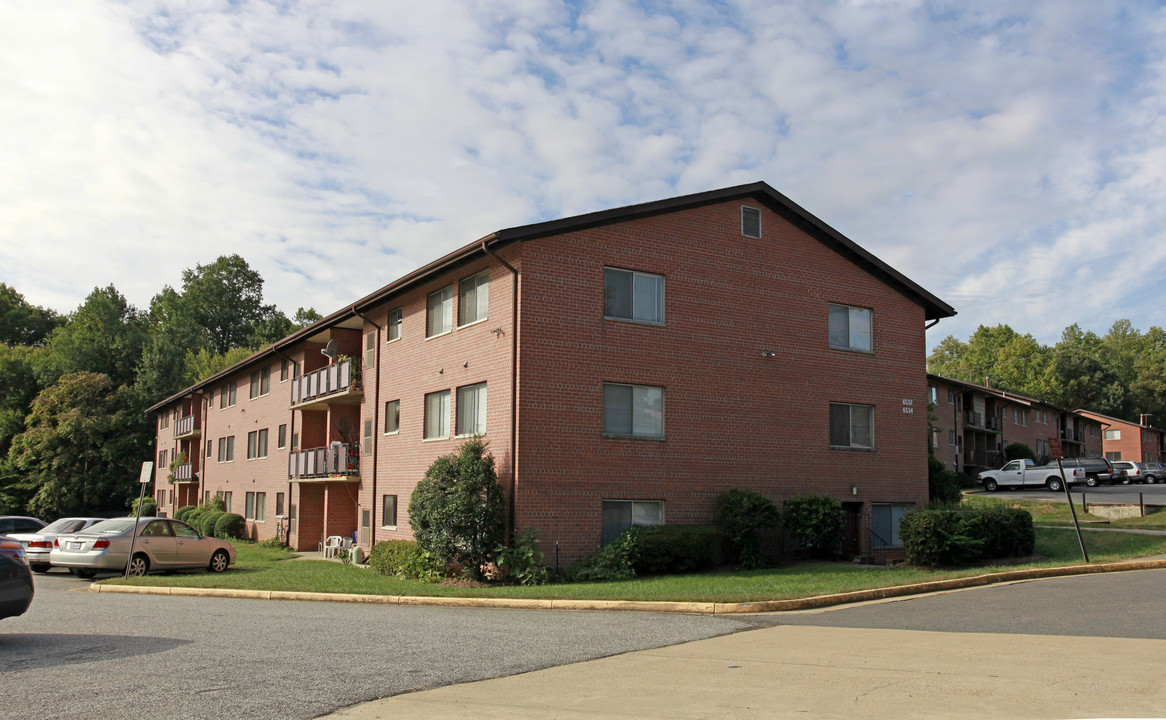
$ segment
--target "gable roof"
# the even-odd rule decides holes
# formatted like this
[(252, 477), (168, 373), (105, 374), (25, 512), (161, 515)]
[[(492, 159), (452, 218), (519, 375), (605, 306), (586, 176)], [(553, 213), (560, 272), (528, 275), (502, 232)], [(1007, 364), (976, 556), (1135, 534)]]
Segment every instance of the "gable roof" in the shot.
[(280, 350), (305, 340), (426, 281), (440, 273), (468, 262), (486, 253), (486, 249), (524, 241), (655, 216), (740, 199), (753, 199), (879, 279), (924, 309), (925, 317), (928, 321), (954, 316), (957, 311), (763, 181), (632, 205), (500, 230), (462, 247), (396, 280), (347, 306), (253, 354), (247, 358), (146, 409), (151, 412), (211, 385), (262, 358), (280, 354)]

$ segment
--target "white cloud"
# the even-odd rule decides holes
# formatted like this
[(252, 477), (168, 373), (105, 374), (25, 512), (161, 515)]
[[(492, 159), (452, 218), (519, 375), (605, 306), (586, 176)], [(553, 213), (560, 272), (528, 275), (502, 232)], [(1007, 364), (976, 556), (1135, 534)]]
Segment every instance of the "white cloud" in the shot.
[(930, 332), (933, 343), (949, 332), (965, 338), (977, 325), (1006, 322), (1051, 343), (1071, 321), (1102, 331), (1120, 316), (1143, 328), (1158, 322), (1155, 298), (1123, 289), (1164, 276), (1166, 11), (1146, 3), (818, 1), (705, 3), (689, 0), (488, 3), (436, 2), (172, 3), (9, 0), (0, 7), (0, 278), (36, 303), (70, 311), (93, 286), (112, 283), (139, 306), (187, 267), (238, 251), (265, 277), (268, 298), (287, 312), (308, 303), (327, 313), (441, 254), (499, 228), (759, 179), (771, 184), (953, 305), (961, 314)]

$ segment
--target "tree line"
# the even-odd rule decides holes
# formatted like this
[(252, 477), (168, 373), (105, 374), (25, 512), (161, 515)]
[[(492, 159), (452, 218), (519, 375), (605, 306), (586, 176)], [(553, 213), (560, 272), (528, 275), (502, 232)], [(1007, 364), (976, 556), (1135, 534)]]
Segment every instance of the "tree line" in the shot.
[(133, 307), (113, 285), (95, 288), (74, 312), (64, 315), (28, 303), (16, 289), (0, 282), (0, 514), (27, 514), (47, 519), (69, 514), (123, 512), (137, 495), (140, 464), (154, 457), (154, 423), (145, 408), (229, 366), (321, 317), (313, 308), (299, 308), (291, 319), (263, 300), (263, 278), (236, 254), (184, 270), (180, 290), (165, 285), (144, 310)]
[(1069, 410), (1083, 409), (1134, 422), (1147, 413), (1158, 427), (1166, 424), (1166, 331), (1155, 325), (1143, 334), (1126, 319), (1116, 321), (1105, 335), (1082, 330), (1076, 323), (1064, 329), (1059, 342), (1050, 346), (1039, 343), (1029, 334), (1020, 334), (1005, 324), (988, 327), (981, 324), (965, 343), (950, 335), (938, 344), (928, 358), (928, 371), (933, 374), (995, 388), (1042, 400)]

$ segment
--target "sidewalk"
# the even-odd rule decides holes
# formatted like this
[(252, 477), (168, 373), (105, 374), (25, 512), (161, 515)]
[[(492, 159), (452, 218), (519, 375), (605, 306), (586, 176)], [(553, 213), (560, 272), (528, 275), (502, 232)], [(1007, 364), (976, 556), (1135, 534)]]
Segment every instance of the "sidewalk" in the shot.
[(761, 720), (779, 717), (816, 718), (865, 717), (910, 718), (1018, 717), (1033, 718), (1112, 717), (1162, 717), (1166, 709), (1164, 641), (1047, 636), (973, 634), (793, 626), (778, 626), (664, 648), (633, 653), (509, 677), (408, 694), (351, 707), (324, 717), (348, 720), (473, 718), (479, 720), (654, 718)]

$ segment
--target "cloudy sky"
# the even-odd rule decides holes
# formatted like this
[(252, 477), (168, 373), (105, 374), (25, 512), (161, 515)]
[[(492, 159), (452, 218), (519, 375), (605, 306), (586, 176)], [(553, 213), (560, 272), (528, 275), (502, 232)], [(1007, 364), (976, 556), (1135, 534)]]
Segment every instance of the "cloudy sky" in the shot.
[(237, 252), (266, 278), (266, 298), (290, 315), (303, 304), (326, 314), (456, 247), (501, 228), (763, 179), (960, 311), (928, 333), (929, 347), (950, 333), (964, 339), (980, 324), (1007, 323), (1050, 344), (1073, 321), (1102, 333), (1119, 317), (1142, 329), (1162, 324), (1166, 254), (1166, 8), (1151, 1), (682, 0), (318, 1), (5, 0), (0, 5), (0, 278), (35, 303), (69, 313), (93, 287), (113, 284), (139, 308), (186, 268)]

